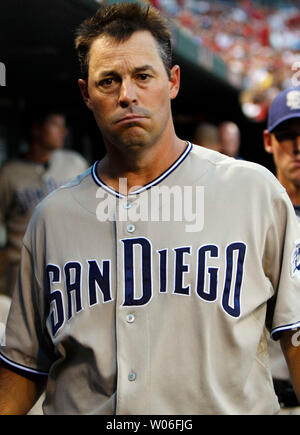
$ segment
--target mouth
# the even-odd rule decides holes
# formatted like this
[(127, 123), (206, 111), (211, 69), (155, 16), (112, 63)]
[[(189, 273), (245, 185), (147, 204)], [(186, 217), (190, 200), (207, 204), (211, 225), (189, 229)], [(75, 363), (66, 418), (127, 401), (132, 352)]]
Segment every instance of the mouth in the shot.
[(300, 160), (299, 159), (295, 159), (294, 161), (293, 159), (292, 165), (297, 168), (300, 168)]
[(121, 125), (125, 124), (138, 123), (146, 119), (146, 117), (141, 115), (129, 114), (131, 115), (127, 115), (116, 121), (116, 124)]

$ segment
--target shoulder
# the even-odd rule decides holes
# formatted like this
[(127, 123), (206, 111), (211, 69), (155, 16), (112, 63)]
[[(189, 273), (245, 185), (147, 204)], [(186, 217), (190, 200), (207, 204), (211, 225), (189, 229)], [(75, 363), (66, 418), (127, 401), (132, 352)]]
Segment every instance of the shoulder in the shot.
[(221, 187), (223, 183), (241, 188), (243, 187), (246, 195), (248, 189), (256, 189), (266, 191), (270, 190), (276, 192), (280, 195), (285, 192), (284, 188), (279, 182), (273, 173), (263, 166), (257, 163), (245, 160), (235, 159), (222, 154), (218, 152), (194, 145), (191, 152), (191, 157), (194, 161), (196, 166), (200, 169), (202, 165), (206, 167), (206, 174), (212, 182), (216, 181)]
[(20, 179), (22, 180), (27, 179), (31, 179), (34, 167), (31, 163), (20, 159), (16, 159), (5, 162), (0, 169), (1, 188), (4, 184), (14, 186), (20, 183)]
[(65, 150), (58, 150), (53, 153), (52, 158), (52, 163), (54, 164), (61, 163), (70, 165), (75, 164), (80, 165), (84, 168), (86, 168), (89, 166), (87, 161), (81, 154), (76, 151), (72, 150), (67, 150), (63, 149)]
[(80, 190), (83, 196), (89, 188), (90, 192), (94, 184), (91, 175), (91, 168), (89, 168), (77, 176), (67, 183), (59, 187), (47, 195), (35, 208), (29, 225), (31, 228), (36, 225), (41, 221), (49, 221), (53, 218), (57, 223), (62, 213), (67, 214), (73, 201), (74, 191)]
[(96, 193), (92, 190), (96, 188), (91, 175), (91, 167), (69, 182), (50, 193), (35, 207), (27, 228), (23, 241), (25, 246), (30, 250), (35, 246), (38, 246), (40, 241), (45, 240), (49, 234), (58, 233), (65, 230), (70, 227), (73, 218), (80, 221), (81, 211), (83, 208), (77, 200), (76, 195), (81, 198), (88, 197), (96, 200)]
[(27, 167), (30, 164), (26, 161), (21, 159), (17, 159), (17, 158), (5, 162), (1, 168), (0, 167), (0, 172), (2, 173), (6, 173), (8, 174), (12, 172), (10, 171), (14, 171), (21, 168)]

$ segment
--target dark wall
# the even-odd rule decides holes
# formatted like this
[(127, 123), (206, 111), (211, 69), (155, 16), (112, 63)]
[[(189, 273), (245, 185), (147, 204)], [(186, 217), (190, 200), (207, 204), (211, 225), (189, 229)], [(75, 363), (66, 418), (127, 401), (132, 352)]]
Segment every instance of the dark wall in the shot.
[[(102, 157), (105, 152), (101, 136), (97, 128), (92, 113), (84, 106), (77, 83), (79, 75), (78, 65), (74, 48), (74, 31), (83, 19), (93, 14), (90, 2), (75, 0), (11, 0), (6, 2), (1, 2), (0, 11), (0, 61), (6, 65), (6, 87), (0, 87), (0, 145), (5, 143), (8, 157), (16, 155), (22, 140), (27, 111), (40, 105), (63, 106), (67, 114), (70, 128), (69, 146), (83, 153), (91, 161)], [(184, 139), (191, 139), (197, 122), (204, 120), (217, 124), (224, 120), (233, 120), (240, 126), (242, 139), (241, 152), (244, 158), (264, 164), (270, 167), (271, 161), (264, 151), (262, 144), (262, 133), (264, 125), (254, 123), (245, 118), (240, 109), (238, 90), (202, 69), (179, 58), (173, 60), (181, 66), (182, 82), (180, 93), (172, 105), (177, 134)]]
[(181, 78), (182, 82), (181, 89), (177, 98), (173, 103), (173, 111), (177, 134), (190, 140), (192, 136), (197, 122), (206, 121), (217, 125), (226, 120), (230, 120), (237, 123), (241, 132), (241, 155), (246, 159), (262, 164), (273, 171), (273, 167), (272, 158), (264, 151), (263, 142), (263, 131), (266, 127), (266, 122), (256, 122), (251, 120), (245, 116), (241, 109), (240, 98), (240, 90), (229, 85), (222, 80), (210, 74), (203, 69), (197, 68), (181, 59), (175, 57), (175, 61), (181, 66)]

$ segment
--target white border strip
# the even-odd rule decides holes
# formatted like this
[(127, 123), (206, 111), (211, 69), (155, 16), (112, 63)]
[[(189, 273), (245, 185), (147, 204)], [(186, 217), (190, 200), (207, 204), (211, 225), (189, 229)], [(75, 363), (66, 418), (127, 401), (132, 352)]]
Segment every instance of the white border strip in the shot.
[(284, 325), (279, 327), (274, 328), (271, 332), (271, 336), (278, 333), (279, 332), (287, 330), (295, 329), (300, 327), (300, 321), (297, 322), (293, 324)]
[[(185, 150), (181, 156), (174, 162), (172, 166), (161, 175), (150, 183), (133, 192), (130, 192), (128, 196), (135, 195), (144, 191), (157, 184), (170, 174), (171, 172), (175, 170), (178, 165), (183, 161), (192, 148), (192, 144), (188, 140), (187, 145)], [(98, 161), (96, 161), (92, 168), (92, 174), (94, 179), (96, 183), (109, 192), (114, 195), (120, 198), (126, 198), (126, 195), (120, 193), (111, 188), (107, 185), (101, 181), (101, 179), (97, 175), (96, 167), (97, 168)]]
[(18, 369), (28, 372), (41, 375), (47, 375), (47, 377), (49, 373), (48, 372), (40, 371), (33, 369), (27, 367), (20, 364), (18, 364), (5, 357), (4, 355), (0, 353), (0, 359), (1, 359), (6, 363)]

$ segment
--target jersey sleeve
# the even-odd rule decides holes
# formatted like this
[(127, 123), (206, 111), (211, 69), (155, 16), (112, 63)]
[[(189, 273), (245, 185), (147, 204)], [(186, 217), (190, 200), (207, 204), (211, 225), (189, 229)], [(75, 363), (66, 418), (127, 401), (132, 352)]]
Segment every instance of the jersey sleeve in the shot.
[(13, 296), (10, 310), (7, 321), (4, 338), (0, 350), (0, 358), (10, 365), (26, 372), (47, 375), (50, 367), (55, 359), (53, 344), (48, 334), (43, 316), (45, 309), (46, 300), (41, 290), (41, 286), (36, 277), (34, 271), (32, 255), (29, 249), (23, 244), (18, 280)]
[(77, 158), (78, 172), (81, 173), (87, 170), (89, 167), (90, 166), (88, 162), (84, 157), (79, 154), (78, 154)]
[(280, 200), (276, 202), (273, 215), (273, 221), (268, 234), (267, 241), (268, 249), (264, 261), (267, 265), (267, 276), (271, 280), (275, 293), (270, 302), (270, 306), (271, 318), (270, 323), (271, 334), (272, 338), (276, 340), (280, 337), (280, 333), (285, 330), (300, 327), (300, 227), (297, 221), (296, 215), (290, 200), (286, 193), (283, 192)]
[(88, 162), (79, 152), (75, 151), (69, 151), (67, 155), (68, 161), (69, 162), (70, 162), (72, 158), (72, 164), (71, 166), (73, 174), (72, 178), (77, 176), (77, 175), (82, 173), (86, 171), (89, 167), (90, 166)]

